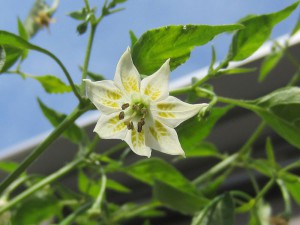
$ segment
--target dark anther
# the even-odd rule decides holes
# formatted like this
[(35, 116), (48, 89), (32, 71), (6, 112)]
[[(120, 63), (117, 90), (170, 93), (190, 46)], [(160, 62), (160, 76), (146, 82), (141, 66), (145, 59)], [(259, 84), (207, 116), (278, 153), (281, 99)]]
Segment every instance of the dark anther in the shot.
[(143, 127), (142, 122), (138, 122), (138, 126), (137, 130), (138, 132), (142, 132), (142, 125)]
[(126, 104), (123, 104), (121, 108), (123, 109), (121, 110), (124, 110), (129, 107), (129, 103), (124, 103)]
[(127, 129), (130, 130), (134, 129), (134, 126), (132, 121), (127, 124)]
[(145, 123), (144, 118), (141, 118), (141, 125), (143, 126)]
[(124, 111), (121, 111), (119, 115), (119, 120), (125, 119), (124, 118), (125, 116)]

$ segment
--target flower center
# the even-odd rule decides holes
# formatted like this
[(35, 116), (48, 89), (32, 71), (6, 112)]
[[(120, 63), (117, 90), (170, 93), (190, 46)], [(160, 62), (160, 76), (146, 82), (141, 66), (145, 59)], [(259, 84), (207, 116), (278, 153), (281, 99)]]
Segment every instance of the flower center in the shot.
[(138, 132), (142, 132), (142, 129), (145, 124), (145, 117), (147, 116), (149, 109), (149, 101), (146, 97), (139, 95), (133, 95), (130, 103), (124, 103), (121, 107), (122, 111), (120, 112), (119, 117), (120, 120), (124, 120), (124, 124), (127, 125), (127, 130), (132, 130), (136, 128)]

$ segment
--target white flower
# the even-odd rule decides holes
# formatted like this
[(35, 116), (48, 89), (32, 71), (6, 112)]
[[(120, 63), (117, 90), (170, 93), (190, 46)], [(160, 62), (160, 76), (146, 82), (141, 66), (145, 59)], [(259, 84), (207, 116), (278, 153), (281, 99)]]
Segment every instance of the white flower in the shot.
[(87, 96), (102, 113), (98, 122), (94, 130), (102, 139), (120, 139), (125, 141), (136, 154), (144, 156), (150, 157), (152, 149), (173, 155), (185, 155), (179, 142), (177, 134), (174, 128), (184, 121), (192, 117), (199, 112), (202, 107), (207, 106), (207, 104), (196, 104), (194, 105), (188, 104), (172, 96), (169, 96), (168, 83), (170, 71), (169, 60), (164, 63), (159, 70), (141, 81), (140, 75), (133, 63), (130, 53), (129, 47), (122, 56), (117, 66), (114, 81), (107, 80), (95, 82), (86, 79)]

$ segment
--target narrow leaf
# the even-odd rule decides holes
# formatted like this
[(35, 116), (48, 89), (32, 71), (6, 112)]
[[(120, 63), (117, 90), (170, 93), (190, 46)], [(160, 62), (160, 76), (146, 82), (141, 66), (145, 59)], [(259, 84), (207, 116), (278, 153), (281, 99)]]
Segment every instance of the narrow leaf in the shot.
[[(58, 126), (67, 116), (64, 114), (58, 112), (48, 107), (39, 99), (38, 98), (38, 102), (40, 107), (42, 111), (45, 116), (54, 127)], [(63, 136), (73, 142), (77, 144), (79, 144), (86, 139), (86, 135), (84, 131), (75, 124), (72, 125), (64, 131)]]
[(136, 36), (132, 30), (129, 31), (131, 42), (131, 47), (135, 46), (134, 45), (138, 40)]
[(18, 30), (20, 37), (27, 41), (29, 40), (29, 36), (21, 20), (18, 18)]
[(14, 171), (18, 166), (18, 163), (14, 162), (1, 161), (0, 164), (0, 170), (5, 172), (10, 173)]
[(210, 41), (219, 34), (226, 32), (243, 28), (241, 25), (222, 25), (218, 26), (200, 25), (179, 25), (177, 26), (167, 26), (147, 31), (142, 35), (133, 47), (132, 52), (132, 58), (135, 65), (141, 74), (148, 75), (159, 69), (162, 64), (168, 59), (171, 58), (170, 66), (173, 71), (177, 67), (185, 62), (190, 56), (190, 54), (194, 47), (203, 45)]
[(202, 197), (198, 196), (194, 193), (190, 192), (186, 190), (179, 189), (175, 187), (165, 183), (166, 182), (156, 180), (154, 184), (153, 191), (154, 197), (166, 206), (172, 209), (180, 212), (184, 214), (187, 214), (192, 215), (202, 209), (208, 202), (208, 200)]
[(289, 16), (298, 6), (299, 2), (297, 2), (282, 10), (274, 13), (262, 15), (252, 16), (240, 21), (245, 27), (244, 29), (237, 31), (232, 40), (231, 47), (228, 55), (227, 60), (239, 61), (245, 59), (253, 54), (270, 36), (274, 26)]
[(290, 35), (291, 37), (297, 33), (298, 33), (298, 32), (300, 29), (300, 19), (299, 17), (295, 26)]
[(267, 57), (266, 57), (262, 63), (260, 70), (259, 81), (260, 82), (262, 82), (267, 76), (277, 65), (281, 59), (283, 55), (283, 51), (279, 51), (281, 50), (270, 53)]
[(43, 76), (32, 76), (32, 78), (40, 82), (40, 83), (43, 87), (47, 93), (60, 93), (71, 92), (72, 90), (72, 88), (68, 85), (67, 85), (57, 77), (55, 76), (50, 75), (47, 75)]
[(87, 15), (87, 11), (84, 7), (83, 9), (76, 11), (71, 12), (66, 15), (68, 15), (72, 18), (78, 20), (82, 20), (84, 21), (86, 19)]
[(270, 137), (268, 137), (266, 143), (266, 150), (268, 161), (275, 167), (277, 163), (276, 162), (275, 153), (274, 155), (274, 150)]
[(284, 183), (286, 186), (289, 192), (293, 197), (293, 199), (298, 203), (296, 204), (300, 205), (300, 191), (299, 193), (300, 187), (300, 177), (292, 174), (290, 173), (285, 173), (280, 177), (283, 179)]

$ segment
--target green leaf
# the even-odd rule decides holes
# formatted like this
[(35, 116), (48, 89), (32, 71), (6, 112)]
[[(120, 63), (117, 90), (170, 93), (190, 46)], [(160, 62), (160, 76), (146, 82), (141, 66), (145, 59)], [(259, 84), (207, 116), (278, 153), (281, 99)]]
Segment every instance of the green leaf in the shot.
[[(22, 50), (6, 45), (2, 45), (3, 50), (4, 48), (5, 54), (5, 61), (3, 66), (2, 64), (2, 70), (0, 70), (1, 73), (3, 73), (9, 69), (10, 67), (14, 65), (19, 58), (23, 53), (26, 50)], [(3, 51), (2, 54), (4, 54)], [(1, 39), (0, 41), (1, 42)], [(0, 45), (1, 47), (1, 44)], [(3, 55), (2, 56), (3, 58)]]
[(274, 150), (270, 137), (268, 137), (266, 141), (266, 150), (267, 156), (269, 163), (273, 165), (275, 167), (277, 163), (276, 162), (275, 153), (274, 155)]
[(29, 40), (29, 36), (21, 20), (20, 19), (19, 17), (18, 20), (18, 30), (20, 37), (27, 41)]
[(272, 128), (289, 143), (298, 148), (300, 148), (300, 140), (299, 136), (300, 132), (300, 87), (285, 87), (277, 90), (265, 96), (253, 101), (247, 102), (252, 104), (247, 107), (256, 113)]
[(245, 27), (244, 29), (237, 31), (232, 40), (231, 46), (227, 58), (228, 61), (232, 60), (235, 61), (239, 61), (247, 58), (253, 54), (270, 36), (273, 28), (276, 24), (280, 22), (289, 16), (298, 6), (299, 2), (297, 2), (282, 10), (274, 13), (262, 15), (252, 16), (241, 21), (241, 22)]
[(0, 164), (0, 170), (5, 172), (10, 173), (14, 171), (19, 165), (18, 163), (14, 162), (1, 161)]
[(300, 29), (300, 18), (298, 18), (297, 22), (290, 35), (291, 37), (297, 33)]
[(149, 30), (143, 34), (132, 48), (132, 58), (135, 65), (141, 74), (148, 75), (158, 70), (165, 61), (170, 58), (170, 66), (172, 70), (187, 61), (190, 56), (190, 54), (194, 47), (203, 45), (210, 41), (216, 36), (224, 32), (235, 30), (243, 28), (241, 25), (221, 25), (217, 26), (201, 25), (184, 25), (173, 26), (173, 25), (150, 30)]
[[(199, 151), (198, 155), (199, 154), (201, 154), (201, 150), (208, 151), (207, 150), (208, 146), (204, 144), (202, 144), (202, 142), (210, 133), (212, 129), (218, 120), (228, 112), (232, 107), (233, 106), (225, 106), (227, 107), (220, 108), (216, 107), (211, 109), (211, 113), (208, 119), (204, 121), (205, 120), (197, 121), (199, 120), (195, 117), (194, 117), (186, 121), (179, 126), (177, 130), (178, 132), (179, 139), (182, 146), (188, 157), (190, 151), (192, 153), (191, 154), (195, 155), (195, 152)], [(211, 149), (210, 147), (211, 153), (213, 150), (210, 145)], [(206, 150), (205, 149), (206, 146)]]
[(250, 214), (250, 218), (249, 225), (269, 225), (270, 221), (271, 213), (271, 208), (269, 204), (262, 201), (259, 201), (252, 209)]
[(274, 165), (269, 161), (262, 159), (249, 159), (248, 164), (251, 168), (265, 175), (265, 176), (272, 177), (274, 173), (276, 170), (275, 165)]
[(230, 194), (225, 194), (221, 199), (216, 201), (216, 203), (207, 206), (207, 208), (203, 209), (198, 215), (193, 218), (192, 223), (191, 225), (234, 225), (235, 223), (234, 207), (235, 208), (233, 200)]
[(192, 215), (202, 209), (208, 202), (208, 200), (202, 197), (198, 196), (194, 193), (187, 190), (177, 188), (173, 186), (162, 181), (156, 180), (155, 179), (153, 190), (154, 197), (166, 206), (172, 209), (180, 212), (184, 214), (188, 214)]
[(66, 15), (68, 15), (72, 18), (78, 20), (84, 20), (82, 21), (86, 20), (87, 14), (88, 14), (86, 8), (83, 8), (83, 9), (71, 12)]
[(231, 75), (242, 74), (246, 74), (256, 71), (256, 68), (230, 68), (232, 69), (221, 70), (216, 73), (216, 76), (223, 75)]
[(29, 76), (32, 78), (40, 82), (40, 83), (43, 87), (47, 93), (60, 93), (71, 92), (72, 90), (71, 86), (67, 85), (57, 77), (55, 76), (49, 75), (45, 75), (43, 76)]
[(78, 180), (78, 187), (81, 192), (86, 194), (94, 198), (96, 198), (99, 192), (101, 186), (94, 181), (94, 180), (89, 178), (82, 170), (79, 171)]
[(21, 202), (17, 208), (15, 213), (13, 214), (12, 223), (13, 224), (17, 225), (30, 224), (39, 224), (43, 221), (50, 219), (60, 214), (60, 207), (55, 197), (46, 193), (38, 193), (22, 201)]
[(271, 53), (268, 55), (267, 56), (262, 63), (261, 67), (260, 69), (259, 82), (262, 82), (267, 76), (277, 65), (281, 59), (283, 55), (283, 51), (281, 50), (277, 51), (275, 51)]
[(136, 36), (132, 30), (129, 31), (131, 42), (131, 47), (133, 47), (138, 40)]
[(184, 177), (180, 172), (171, 165), (160, 159), (156, 158), (150, 158), (152, 159), (143, 160), (124, 168), (124, 172), (133, 177), (141, 181), (150, 185), (154, 185), (154, 181), (157, 180), (162, 181), (179, 189), (185, 190), (191, 192), (195, 192), (196, 190), (195, 186), (191, 184), (191, 182)]
[(290, 173), (285, 172), (287, 173), (282, 174), (282, 176), (281, 177), (284, 182), (285, 185), (289, 192), (293, 197), (293, 199), (298, 203), (296, 204), (300, 205), (300, 191), (299, 193), (300, 187), (300, 177)]
[[(38, 98), (38, 102), (40, 107), (42, 111), (45, 116), (54, 127), (58, 126), (67, 116), (64, 114), (58, 112), (48, 107), (39, 99)], [(79, 144), (83, 142), (86, 138), (86, 133), (80, 128), (75, 124), (72, 125), (64, 131), (63, 136), (68, 139), (74, 143)]]
[(111, 179), (107, 179), (107, 188), (121, 193), (130, 193), (131, 191), (130, 189), (120, 183), (116, 181)]
[(219, 152), (215, 145), (211, 143), (205, 142), (201, 142), (197, 144), (192, 148), (187, 148), (185, 149), (185, 153), (186, 157), (205, 157), (214, 156), (218, 155)]
[(4, 47), (0, 46), (0, 72), (1, 72), (3, 67), (4, 67), (6, 59), (6, 53)]

